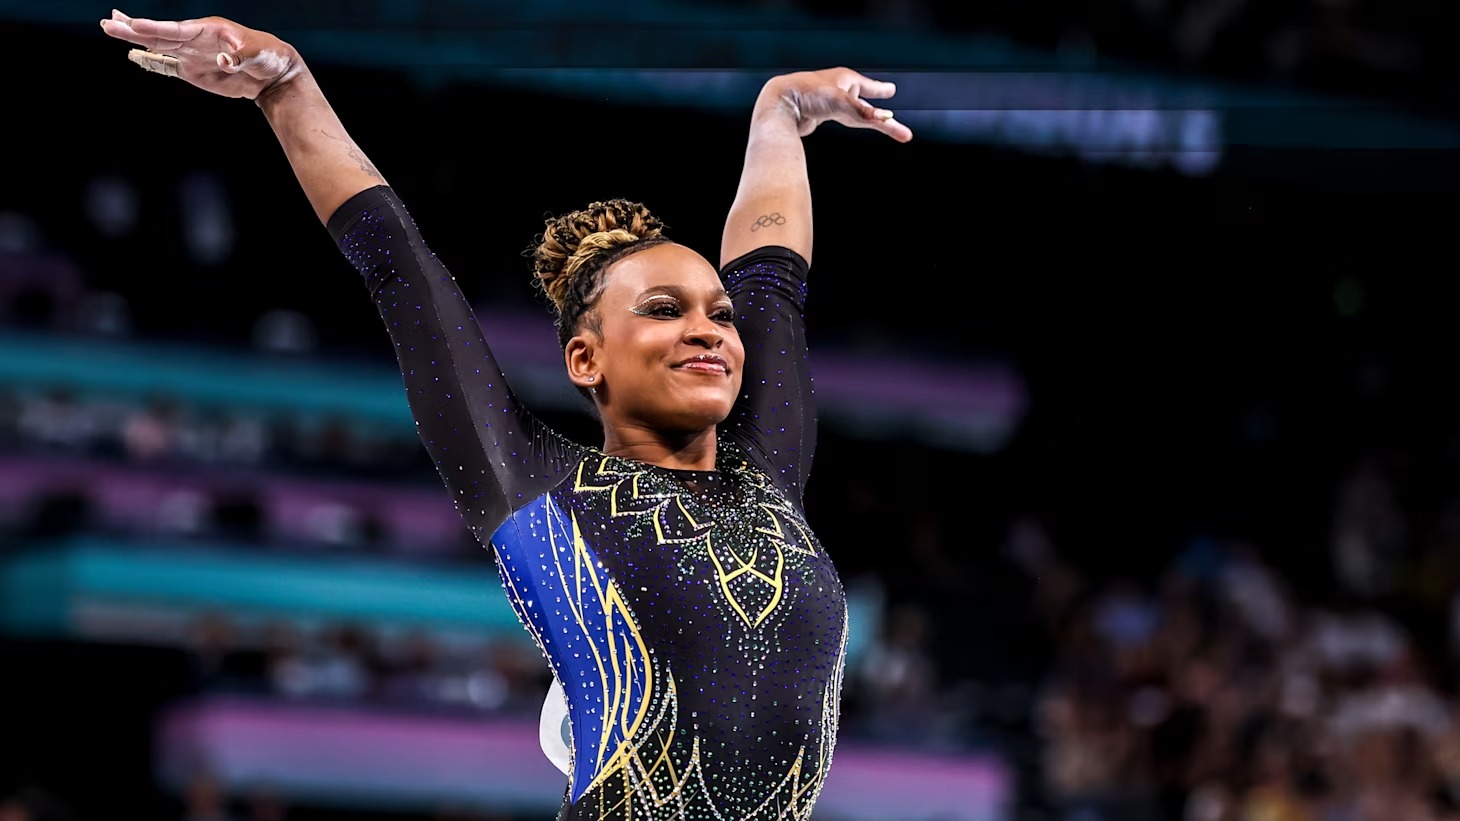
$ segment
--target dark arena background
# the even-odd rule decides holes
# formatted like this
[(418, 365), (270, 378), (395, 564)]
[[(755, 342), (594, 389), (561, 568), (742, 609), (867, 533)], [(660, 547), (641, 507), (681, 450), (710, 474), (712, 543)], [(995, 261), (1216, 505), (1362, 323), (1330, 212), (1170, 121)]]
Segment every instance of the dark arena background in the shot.
[[(1460, 213), (1460, 11), (1433, 0), (919, 0), (698, 2), (144, 2), (125, 13), (168, 20), (221, 14), (299, 46), (351, 133), (390, 181), (470, 298), (517, 391), (553, 426), (595, 444), (596, 424), (564, 380), (547, 309), (523, 255), (546, 217), (614, 196), (644, 201), (680, 241), (713, 257), (741, 166), (751, 104), (761, 83), (783, 71), (846, 65), (900, 85), (889, 106), (917, 135), (910, 144), (827, 125), (806, 139), (818, 234), (808, 315), (822, 434), (805, 504), (849, 591), (852, 623), (839, 743), (817, 821), (1432, 821), (1460, 819), (1460, 387), (1456, 223)], [(415, 433), (388, 338), (363, 286), (315, 219), (259, 109), (141, 71), (96, 25), (111, 9), (62, 0), (0, 0), (8, 56), (0, 176), (0, 818), (6, 821), (545, 820), (557, 812), (564, 781), (537, 746), (547, 669), (505, 601), (488, 553), (469, 538)]]

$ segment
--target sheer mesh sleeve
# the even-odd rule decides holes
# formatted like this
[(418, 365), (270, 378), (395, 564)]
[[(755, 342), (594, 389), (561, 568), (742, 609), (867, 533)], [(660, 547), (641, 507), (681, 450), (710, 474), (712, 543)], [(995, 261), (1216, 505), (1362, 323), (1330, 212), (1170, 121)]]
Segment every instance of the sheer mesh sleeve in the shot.
[(457, 507), (478, 540), (484, 544), (511, 513), (555, 485), (582, 449), (549, 429), (524, 409), (508, 386), (466, 298), (441, 261), (430, 251), (401, 201), (389, 187), (379, 185), (354, 196), (338, 209), (327, 225), (343, 254), (363, 277), (393, 343), (416, 428)]
[(802, 256), (785, 247), (765, 245), (727, 264), (721, 270), (722, 280), (735, 305), (736, 324), (745, 348), (745, 365), (740, 396), (727, 422), (727, 433), (757, 456), (789, 497), (800, 501), (812, 466), (817, 428), (803, 314), (807, 288), (808, 265)]

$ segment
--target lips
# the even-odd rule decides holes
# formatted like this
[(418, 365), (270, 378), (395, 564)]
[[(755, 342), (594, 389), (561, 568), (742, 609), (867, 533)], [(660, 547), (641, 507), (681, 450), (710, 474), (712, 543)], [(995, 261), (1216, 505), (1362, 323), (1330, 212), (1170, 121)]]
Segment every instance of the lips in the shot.
[(673, 367), (679, 369), (696, 371), (715, 374), (725, 374), (728, 370), (727, 362), (721, 357), (711, 354), (703, 354), (684, 360)]

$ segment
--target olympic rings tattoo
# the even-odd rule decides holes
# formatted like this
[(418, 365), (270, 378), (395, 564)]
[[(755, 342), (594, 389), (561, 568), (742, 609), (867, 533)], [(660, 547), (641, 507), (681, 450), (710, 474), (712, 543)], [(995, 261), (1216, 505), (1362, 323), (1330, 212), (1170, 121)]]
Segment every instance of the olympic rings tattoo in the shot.
[(764, 215), (760, 217), (751, 225), (750, 230), (754, 232), (764, 227), (768, 227), (774, 225), (782, 225), (786, 223), (787, 219), (777, 212), (774, 212), (768, 215)]

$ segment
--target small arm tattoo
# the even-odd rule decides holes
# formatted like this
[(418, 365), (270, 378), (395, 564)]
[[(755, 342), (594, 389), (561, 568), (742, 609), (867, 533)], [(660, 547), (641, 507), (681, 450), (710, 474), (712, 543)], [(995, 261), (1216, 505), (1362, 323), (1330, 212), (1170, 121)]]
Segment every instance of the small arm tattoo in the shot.
[(357, 147), (352, 147), (348, 152), (350, 157), (358, 162), (361, 171), (377, 179), (382, 179), (378, 171), (363, 154)]
[(361, 171), (377, 179), (383, 179), (378, 171), (358, 147), (344, 138), (337, 136), (321, 129), (320, 133), (331, 139), (348, 143), (347, 156), (356, 161)]
[(772, 213), (760, 216), (750, 225), (750, 230), (754, 232), (766, 227), (783, 225), (787, 222), (786, 218), (778, 212), (772, 212)]

